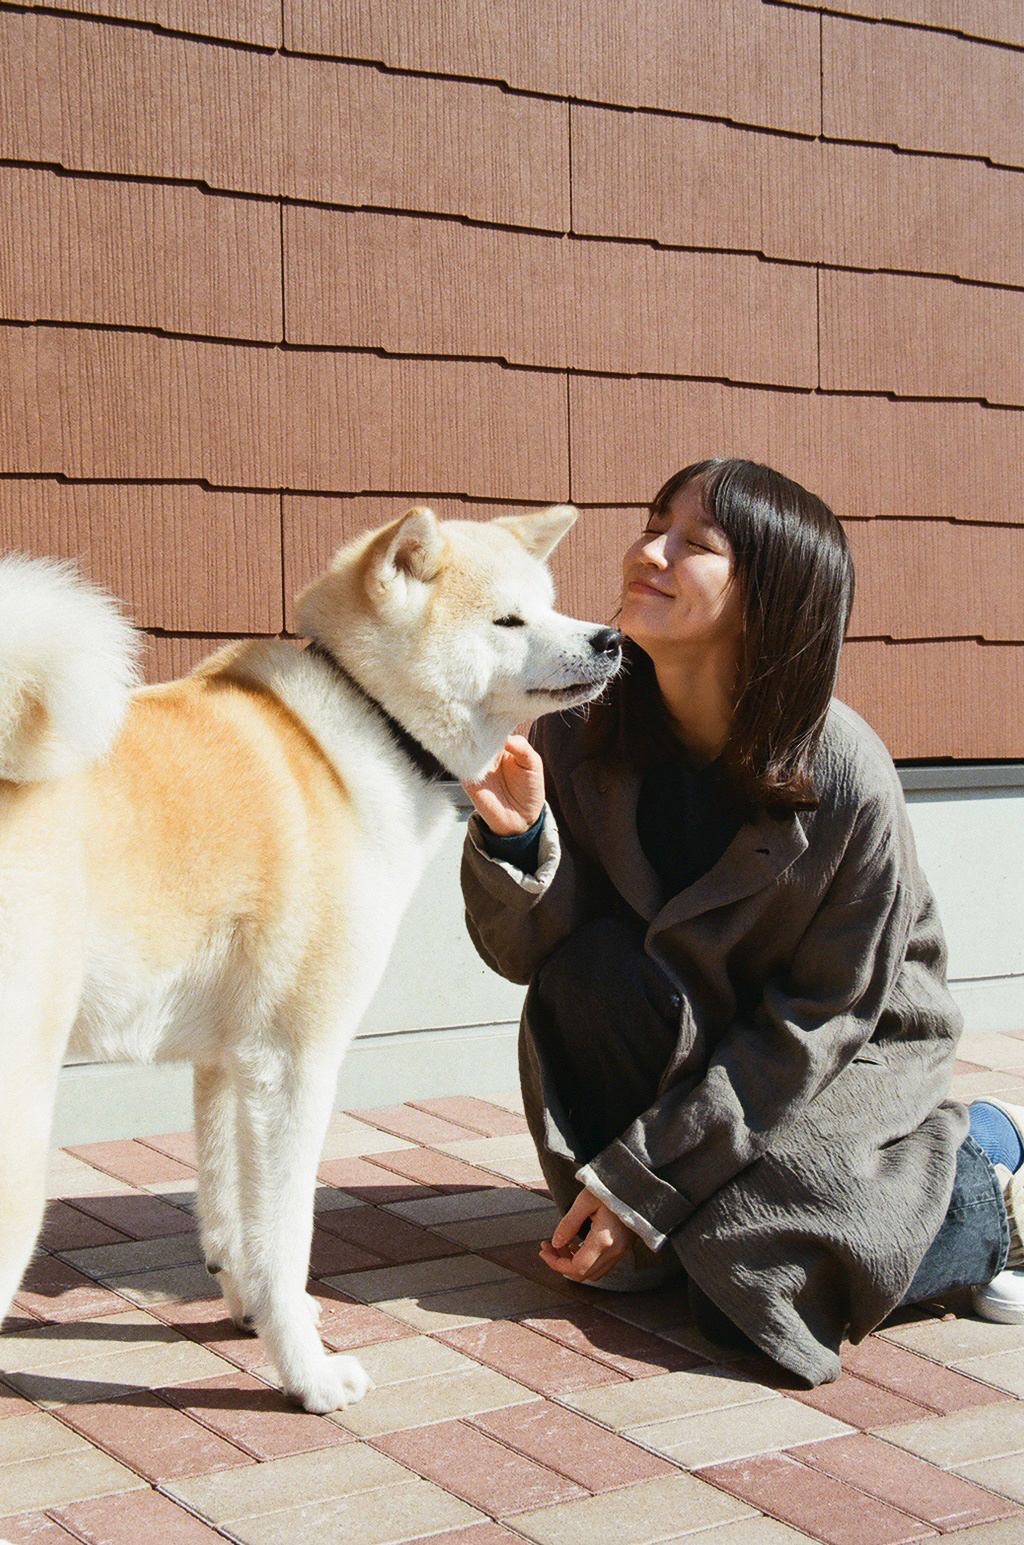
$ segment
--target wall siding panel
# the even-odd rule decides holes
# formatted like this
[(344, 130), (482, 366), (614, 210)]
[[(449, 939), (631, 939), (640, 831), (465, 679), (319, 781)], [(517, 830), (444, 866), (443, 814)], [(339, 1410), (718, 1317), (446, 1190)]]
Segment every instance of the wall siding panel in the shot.
[(219, 188), (270, 193), (280, 191), (282, 155), (279, 63), (273, 55), (170, 37), (135, 28), (102, 25), (39, 13), (0, 13), (0, 155), (8, 158), (54, 164), (71, 170), (194, 180)]
[(1024, 53), (926, 30), (824, 17), (822, 35), (823, 133), (832, 138), (889, 143), (907, 149), (987, 158), (1004, 165), (1024, 167)]
[(1018, 0), (841, 0), (841, 4), (822, 3), (818, 0), (781, 0), (785, 4), (820, 12), (853, 15), (880, 21), (901, 22), (954, 31), (970, 38), (1024, 46), (1024, 13)]
[[(511, 372), (490, 364), (380, 359), (369, 355), (237, 346), (124, 333), (0, 327), (0, 370), (9, 365), (22, 394), (0, 423), (0, 451), (10, 472), (42, 471), (81, 479), (202, 479), (227, 488), (353, 490), (421, 480), (429, 488), (467, 487), (483, 497), (557, 500), (567, 492), (568, 461), (564, 382), (556, 374)], [(80, 411), (66, 416), (61, 409), (77, 403)]]
[(889, 392), (903, 396), (941, 396), (979, 399), (996, 404), (1020, 406), (1024, 401), (1021, 361), (1024, 356), (1024, 291), (1009, 292), (917, 277), (826, 271), (821, 274), (821, 384), (824, 389)]
[[(412, 7), (403, 0), (293, 0), (287, 10), (287, 46), (296, 50), (378, 61), (391, 67), (496, 79), (520, 89), (631, 106), (719, 116), (740, 120), (814, 135), (819, 127), (818, 65), (819, 47), (816, 18), (743, 0), (649, 0), (619, 0), (600, 6), (589, 0), (512, 0), (501, 5), (481, 5), (474, 0), (421, 0)], [(775, 70), (763, 69), (768, 55), (776, 61)]]
[(240, 339), (280, 339), (283, 327), (280, 273), (280, 219), (272, 204), (248, 199), (217, 197), (188, 186), (72, 178), (33, 168), (0, 167), (0, 206), (9, 212), (0, 235), (0, 318), (129, 326)]
[(625, 373), (696, 374), (808, 387), (817, 383), (815, 272), (733, 255), (658, 251), (641, 244), (585, 242), (403, 217), (288, 207), (285, 212), (285, 269), (289, 341), (380, 348), (403, 353), (429, 352), (496, 357), (515, 364)]
[(941, 640), (902, 644), (879, 641), (852, 641), (844, 648), (836, 694), (867, 718), (895, 757), (919, 760), (979, 760), (978, 744), (983, 744), (985, 758), (1021, 760), (1019, 716), (1011, 707), (1024, 699), (1024, 645), (987, 645), (968, 640)]
[[(171, 30), (194, 34), (214, 39), (237, 41), (270, 48), (280, 47), (282, 43), (281, 0), (77, 0), (74, 10), (82, 15), (147, 23)], [(69, 9), (64, 0), (35, 0), (33, 9)]]
[(388, 75), (371, 68), (337, 66), (317, 60), (282, 60), (282, 192), (294, 198), (439, 212), (544, 229), (567, 230), (569, 217), (568, 107), (562, 103), (509, 96), (493, 86)]
[(850, 626), (851, 636), (902, 640), (969, 639), (991, 643), (1019, 642), (1021, 630), (1021, 596), (1024, 592), (1024, 545), (1019, 528), (954, 522), (874, 519), (845, 522), (857, 573), (857, 591)]
[(477, 218), (561, 229), (568, 220), (567, 107), (559, 103), (508, 97), (494, 86), (390, 76), (368, 67), (336, 65), (38, 14), (1, 13), (0, 18), (0, 156), (83, 171), (199, 181), (213, 188), (333, 202), (430, 209)]
[(214, 492), (192, 485), (65, 484), (51, 479), (0, 479), (0, 549), (72, 560), (87, 577), (118, 595), (138, 626), (195, 632), (273, 633), (282, 629), (280, 496)]
[(1024, 177), (976, 163), (896, 154), (890, 149), (788, 139), (703, 121), (575, 107), (572, 111), (573, 163), (573, 229), (581, 234), (642, 239), (673, 245), (752, 251), (787, 261), (932, 273), (1024, 287)]
[(142, 662), (144, 677), (148, 683), (154, 684), (175, 680), (190, 673), (197, 665), (213, 653), (235, 641), (226, 636), (180, 635), (162, 635), (150, 636), (146, 641)]
[(625, 504), (649, 499), (672, 471), (710, 455), (744, 455), (768, 462), (821, 494), (843, 518), (977, 519), (1018, 526), (1024, 521), (1017, 471), (1024, 456), (1024, 414), (963, 403), (891, 402), (883, 398), (774, 392), (697, 382), (579, 378), (571, 380), (573, 498), (587, 504), (610, 498)]

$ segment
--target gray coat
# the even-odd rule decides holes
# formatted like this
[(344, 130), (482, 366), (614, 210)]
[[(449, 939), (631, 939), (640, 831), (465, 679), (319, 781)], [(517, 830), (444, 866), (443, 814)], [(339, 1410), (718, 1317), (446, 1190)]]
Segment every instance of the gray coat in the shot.
[(585, 1168), (572, 1160), (552, 1115), (548, 1078), (526, 1006), (521, 1042), (525, 1103), (557, 1201), (587, 1183), (655, 1250), (669, 1242), (692, 1281), (771, 1357), (814, 1385), (838, 1376), (840, 1341), (862, 1339), (899, 1303), (945, 1215), (967, 1117), (947, 1096), (961, 1020), (945, 984), (945, 947), (930, 891), (918, 864), (900, 785), (889, 755), (870, 729), (847, 707), (834, 703), (814, 762), (819, 808), (780, 819), (761, 812), (740, 831), (712, 871), (666, 902), (636, 835), (637, 774), (587, 759), (572, 719), (546, 717), (534, 733), (546, 767), (549, 807), (535, 876), (486, 855), (474, 819), (467, 838), (462, 877), (470, 932), (481, 956), (504, 977), (524, 983), (573, 931), (623, 902), (647, 924), (645, 950), (664, 969), (681, 994), (678, 1041), (653, 1105)]

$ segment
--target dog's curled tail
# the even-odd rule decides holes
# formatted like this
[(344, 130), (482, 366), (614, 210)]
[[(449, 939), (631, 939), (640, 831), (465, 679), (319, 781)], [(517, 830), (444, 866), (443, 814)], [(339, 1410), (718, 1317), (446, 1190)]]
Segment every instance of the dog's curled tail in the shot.
[(138, 682), (139, 636), (111, 598), (81, 578), (69, 564), (12, 554), (0, 558), (0, 780), (32, 782), (66, 775), (105, 755), (112, 745), (127, 706), (129, 692)]

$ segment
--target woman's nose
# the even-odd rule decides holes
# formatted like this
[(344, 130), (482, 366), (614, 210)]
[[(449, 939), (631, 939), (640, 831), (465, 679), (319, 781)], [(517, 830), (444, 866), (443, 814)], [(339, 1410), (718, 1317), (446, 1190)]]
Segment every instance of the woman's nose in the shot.
[(666, 542), (664, 533), (659, 533), (651, 536), (643, 542), (639, 550), (641, 560), (655, 567), (664, 568), (667, 563), (665, 548)]

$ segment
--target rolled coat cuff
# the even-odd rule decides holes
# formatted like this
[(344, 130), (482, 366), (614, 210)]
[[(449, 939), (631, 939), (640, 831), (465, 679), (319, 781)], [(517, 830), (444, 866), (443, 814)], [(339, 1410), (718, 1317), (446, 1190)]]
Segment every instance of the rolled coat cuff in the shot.
[(478, 814), (471, 815), (467, 831), (475, 876), (492, 896), (508, 901), (510, 885), (517, 891), (538, 899), (548, 889), (558, 868), (561, 851), (557, 825), (549, 807), (545, 805), (541, 820), (536, 869), (533, 873), (526, 873), (514, 863), (489, 851), (484, 836), (486, 828)]
[(658, 1252), (666, 1242), (667, 1237), (619, 1197), (609, 1190), (590, 1165), (584, 1165), (578, 1170), (575, 1178), (636, 1234), (652, 1252)]
[[(698, 1204), (675, 1186), (669, 1184), (645, 1164), (621, 1139), (616, 1139), (579, 1172), (589, 1177), (583, 1182), (647, 1242), (655, 1250), (694, 1213)], [(631, 1222), (628, 1212), (644, 1223), (644, 1232)], [(658, 1239), (657, 1245), (650, 1241)]]

